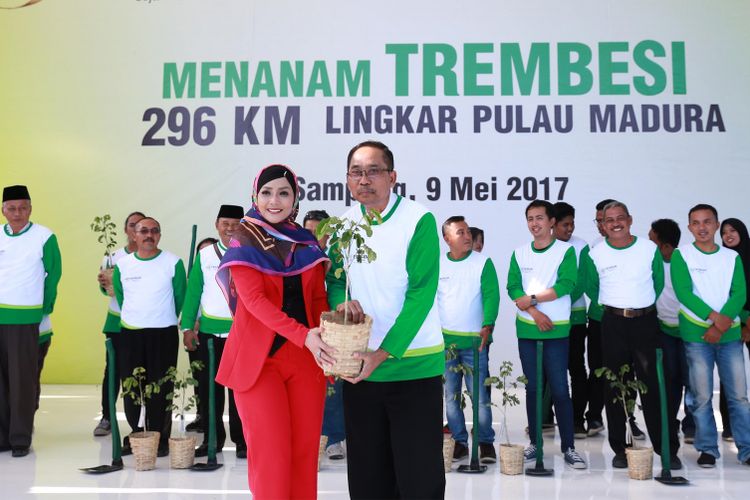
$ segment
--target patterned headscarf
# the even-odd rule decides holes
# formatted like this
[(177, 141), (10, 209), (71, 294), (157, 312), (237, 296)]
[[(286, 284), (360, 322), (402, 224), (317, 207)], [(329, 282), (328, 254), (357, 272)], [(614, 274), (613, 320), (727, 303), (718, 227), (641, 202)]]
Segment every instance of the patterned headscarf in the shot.
[[(232, 239), (219, 267), (216, 278), (226, 297), (233, 313), (236, 307), (236, 296), (231, 279), (230, 268), (234, 266), (247, 266), (266, 274), (278, 276), (291, 276), (300, 274), (318, 264), (329, 260), (312, 233), (295, 222), (298, 211), (300, 192), (296, 175), (288, 166), (275, 164), (262, 169), (256, 177), (253, 185), (252, 208), (246, 213)], [(265, 220), (261, 214), (257, 204), (258, 193), (268, 182), (283, 177), (288, 180), (295, 197), (293, 208), (289, 217), (280, 223), (272, 224)]]

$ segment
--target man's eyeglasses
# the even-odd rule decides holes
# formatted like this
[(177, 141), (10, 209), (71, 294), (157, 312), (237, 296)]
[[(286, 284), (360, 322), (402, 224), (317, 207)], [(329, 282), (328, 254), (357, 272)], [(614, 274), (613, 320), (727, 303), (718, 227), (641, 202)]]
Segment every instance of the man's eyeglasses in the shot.
[(628, 216), (622, 215), (620, 215), (615, 218), (616, 217), (609, 217), (603, 220), (605, 224), (624, 223), (628, 220)]
[(364, 176), (370, 179), (374, 179), (382, 177), (385, 173), (391, 170), (387, 168), (369, 168), (364, 170), (360, 169), (354, 169), (348, 172), (347, 176), (354, 180), (360, 180)]
[(136, 232), (144, 236), (151, 234), (152, 235), (156, 235), (160, 234), (160, 228), (156, 227), (150, 229), (146, 228), (142, 228)]

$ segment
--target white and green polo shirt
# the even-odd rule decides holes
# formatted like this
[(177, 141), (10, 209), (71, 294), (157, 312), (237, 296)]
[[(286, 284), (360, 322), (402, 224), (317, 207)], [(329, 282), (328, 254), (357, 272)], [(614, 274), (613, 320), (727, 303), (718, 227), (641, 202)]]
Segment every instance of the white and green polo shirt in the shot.
[[(364, 237), (365, 243), (377, 253), (377, 259), (371, 263), (354, 263), (350, 270), (351, 298), (359, 301), (365, 313), (373, 317), (373, 323), (369, 346), (371, 350), (383, 349), (391, 355), (369, 376), (368, 381), (396, 381), (417, 379), (442, 375), (445, 368), (444, 346), (437, 304), (437, 292), (439, 273), (439, 238), (435, 217), (421, 205), (391, 193), (389, 202), (382, 214), (382, 223), (374, 224), (372, 237)], [(329, 302), (333, 308), (344, 301), (345, 277), (343, 272), (339, 280), (334, 275), (335, 269), (342, 266), (335, 259), (327, 278)], [(365, 208), (358, 202), (342, 216), (354, 220), (362, 220)]]
[(657, 314), (662, 332), (674, 337), (681, 337), (679, 326), (678, 314), (680, 306), (674, 291), (671, 278), (671, 262), (664, 262), (663, 266), (664, 270), (664, 288), (656, 302)]
[(533, 242), (517, 248), (512, 254), (508, 273), (507, 291), (513, 301), (526, 295), (534, 295), (550, 288), (554, 289), (557, 296), (556, 300), (538, 303), (535, 307), (550, 318), (555, 327), (550, 331), (543, 332), (539, 329), (530, 314), (526, 311), (516, 310), (516, 326), (518, 339), (551, 339), (568, 337), (570, 331), (571, 303), (570, 293), (575, 287), (577, 276), (575, 249), (568, 243), (553, 239), (550, 245), (542, 249), (535, 249)]
[(196, 320), (200, 311), (200, 332), (223, 336), (229, 333), (232, 323), (232, 316), (226, 300), (216, 280), (216, 274), (222, 257), (226, 251), (226, 247), (221, 242), (208, 246), (199, 251), (190, 273), (185, 300), (182, 310), (181, 329), (193, 329)]
[[(102, 328), (103, 333), (119, 333), (121, 329), (120, 320), (120, 307), (115, 296), (109, 298), (108, 309), (103, 330)], [(110, 257), (105, 256), (102, 262), (101, 269), (113, 268), (122, 258), (130, 254), (126, 246), (119, 249)], [(106, 290), (100, 286), (100, 291), (105, 295), (107, 295)]]
[(454, 345), (456, 349), (472, 349), (472, 338), (478, 337), (482, 326), (494, 326), (498, 314), (499, 304), (499, 286), (496, 270), (491, 259), (479, 253), (470, 251), (464, 258), (455, 260), (447, 253), (441, 256), (439, 282), (437, 291), (440, 320), (446, 346)]
[(585, 269), (581, 265), (581, 256), (584, 251), (588, 253), (588, 245), (584, 240), (575, 236), (571, 236), (567, 243), (571, 245), (575, 251), (577, 270), (576, 286), (571, 293), (571, 325), (585, 325), (587, 321), (586, 304), (586, 299), (584, 293), (584, 287), (585, 279), (583, 274)]
[(161, 250), (153, 258), (141, 259), (135, 252), (124, 257), (114, 266), (113, 281), (115, 295), (121, 308), (121, 327), (128, 329), (163, 328), (177, 325), (177, 319), (185, 297), (186, 281), (184, 265), (180, 258), (169, 252)]
[(31, 324), (40, 323), (44, 314), (50, 314), (53, 310), (57, 294), (57, 287), (62, 273), (61, 256), (56, 237), (48, 228), (29, 222), (27, 226), (14, 235), (8, 224), (4, 225), (3, 229), (0, 233), (0, 324)]
[(739, 255), (731, 250), (717, 245), (717, 249), (710, 253), (703, 252), (693, 244), (688, 244), (679, 247), (672, 255), (672, 281), (677, 298), (680, 302), (679, 324), (682, 340), (689, 342), (705, 342), (702, 337), (706, 330), (713, 322), (707, 318), (713, 310), (734, 319), (730, 329), (721, 336), (721, 343), (739, 340), (741, 333), (739, 315), (746, 301), (746, 285), (742, 261)]

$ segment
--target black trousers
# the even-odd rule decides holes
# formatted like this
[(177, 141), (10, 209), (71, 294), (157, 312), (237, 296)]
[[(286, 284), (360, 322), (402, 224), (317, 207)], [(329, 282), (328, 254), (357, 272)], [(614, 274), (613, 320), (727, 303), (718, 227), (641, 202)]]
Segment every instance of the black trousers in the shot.
[[(133, 368), (144, 367), (146, 371), (146, 383), (158, 381), (166, 374), (168, 367), (177, 365), (178, 345), (177, 325), (164, 328), (151, 328), (132, 330), (123, 328), (121, 333), (120, 366), (121, 381), (132, 375)], [(171, 432), (171, 414), (166, 397), (173, 389), (173, 384), (168, 382), (161, 386), (159, 393), (154, 393), (146, 403), (146, 430), (160, 432), (160, 446), (166, 445)], [(133, 432), (143, 430), (138, 427), (140, 409), (130, 397), (124, 397), (124, 408), (127, 420)]]
[(31, 446), (34, 417), (36, 407), (36, 397), (38, 386), (38, 352), (39, 323), (20, 325), (0, 325), (0, 448), (23, 448)]
[[(655, 311), (637, 318), (625, 318), (605, 311), (601, 324), (603, 365), (618, 373), (621, 365), (628, 364), (634, 366), (636, 378), (645, 383), (648, 391), (640, 394), (646, 425), (655, 453), (661, 454), (661, 429), (658, 379), (656, 371), (656, 348), (660, 346), (660, 329)], [(623, 454), (626, 446), (625, 429), (625, 414), (621, 402), (612, 402), (616, 391), (607, 385), (605, 389), (605, 406), (608, 424), (608, 437), (611, 448), (617, 454)], [(676, 455), (679, 445), (675, 423), (675, 415), (668, 415), (670, 455)]]
[(392, 382), (361, 382), (357, 384), (344, 383), (343, 396), (346, 430), (349, 492), (352, 499), (443, 499), (445, 492), (445, 477), (442, 454), (442, 383), (441, 376), (422, 379)]
[[(103, 418), (111, 422), (112, 420), (109, 409), (109, 379), (108, 375), (109, 371), (109, 362), (105, 348), (105, 366), (102, 384), (101, 401), (101, 409)], [(116, 400), (119, 394), (120, 385), (119, 382), (119, 376), (118, 361), (121, 348), (121, 333), (111, 333), (105, 332), (106, 338), (112, 340), (112, 345), (115, 351), (115, 363), (114, 372), (118, 378), (118, 382), (114, 384), (115, 388), (113, 398)]]
[(41, 391), (41, 375), (43, 368), (45, 359), (51, 344), (51, 336), (47, 341), (41, 344), (38, 344), (38, 379), (36, 397), (36, 402), (35, 409), (38, 410), (39, 406)]
[[(218, 367), (223, 351), (227, 339), (199, 332), (199, 344), (196, 352), (196, 359), (204, 362), (204, 368), (196, 373), (198, 382), (199, 414), (203, 417), (204, 443), (208, 444), (209, 392), (209, 362), (208, 341), (213, 338), (214, 342), (215, 367)], [(239, 449), (247, 449), (242, 429), (242, 423), (237, 411), (232, 390), (227, 389), (228, 393), (228, 406), (230, 437)], [(225, 387), (218, 383), (214, 382), (215, 406), (215, 416), (217, 436), (217, 449), (222, 449), (226, 439), (226, 431), (224, 427), (223, 420), (225, 397)]]
[(585, 416), (588, 422), (595, 420), (602, 422), (602, 415), (604, 407), (604, 396), (605, 392), (603, 379), (595, 376), (595, 370), (602, 366), (602, 343), (601, 322), (589, 319), (587, 330), (587, 342), (586, 353), (588, 365), (588, 409)]

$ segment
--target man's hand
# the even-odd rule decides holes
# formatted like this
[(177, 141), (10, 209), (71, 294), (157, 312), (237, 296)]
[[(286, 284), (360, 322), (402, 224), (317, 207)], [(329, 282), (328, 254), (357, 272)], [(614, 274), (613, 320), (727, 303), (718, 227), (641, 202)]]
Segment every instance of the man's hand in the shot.
[(370, 352), (355, 352), (353, 355), (354, 358), (364, 360), (360, 374), (354, 378), (342, 377), (345, 380), (353, 384), (355, 384), (369, 377), (376, 368), (389, 357), (389, 353), (379, 348), (378, 350)]
[(727, 316), (714, 311), (709, 315), (709, 319), (713, 321), (714, 326), (722, 333), (726, 332), (731, 327), (733, 322), (732, 319)]
[(702, 338), (707, 342), (713, 344), (718, 342), (721, 338), (722, 332), (717, 329), (715, 325), (713, 325), (707, 329), (704, 334)]
[(200, 342), (196, 331), (192, 330), (183, 330), (183, 342), (184, 346), (187, 351), (195, 351)]
[(325, 343), (322, 339), (321, 334), (323, 330), (321, 327), (316, 327), (308, 331), (304, 344), (307, 349), (313, 354), (315, 360), (319, 367), (324, 368), (324, 365), (331, 365), (335, 363), (337, 359), (333, 356), (337, 353), (337, 350)]
[(347, 302), (342, 303), (337, 306), (336, 311), (343, 313), (346, 309), (346, 315), (348, 320), (350, 320), (354, 323), (362, 323), (364, 320), (365, 314), (360, 304), (357, 300), (352, 300)]
[(745, 343), (750, 342), (750, 327), (746, 324), (741, 327), (741, 341)]
[(494, 328), (493, 326), (488, 325), (482, 327), (479, 333), (481, 339), (481, 343), (479, 347), (479, 351), (481, 352), (487, 344), (489, 340), (489, 336), (490, 336)]
[(544, 332), (551, 331), (554, 327), (554, 325), (548, 316), (543, 313), (534, 307), (530, 307), (527, 312), (531, 315), (540, 331)]
[(515, 303), (520, 310), (525, 311), (530, 307), (531, 307), (531, 298), (528, 294), (516, 299)]

